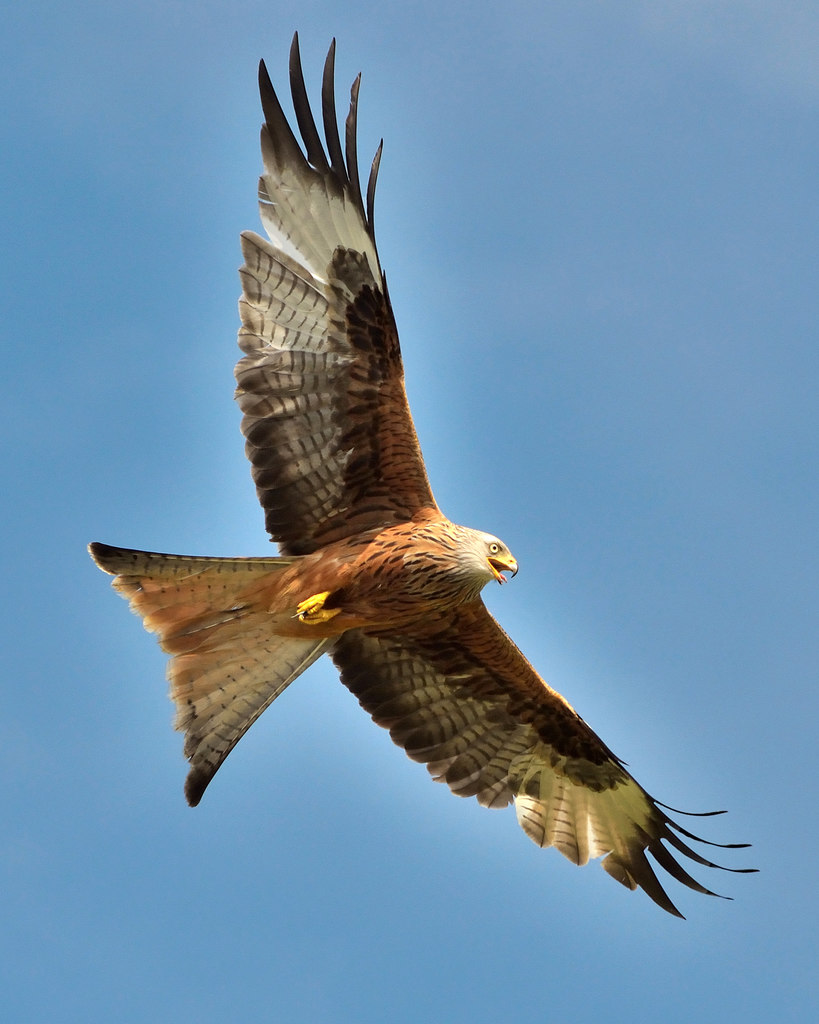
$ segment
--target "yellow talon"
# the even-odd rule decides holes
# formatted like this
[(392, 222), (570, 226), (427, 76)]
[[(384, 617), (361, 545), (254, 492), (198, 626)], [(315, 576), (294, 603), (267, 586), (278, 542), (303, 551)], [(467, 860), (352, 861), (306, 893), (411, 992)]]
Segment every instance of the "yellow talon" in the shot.
[(340, 608), (325, 608), (324, 605), (331, 592), (327, 591), (309, 597), (297, 606), (297, 617), (303, 622), (310, 624), (317, 624), (329, 620), (340, 612)]

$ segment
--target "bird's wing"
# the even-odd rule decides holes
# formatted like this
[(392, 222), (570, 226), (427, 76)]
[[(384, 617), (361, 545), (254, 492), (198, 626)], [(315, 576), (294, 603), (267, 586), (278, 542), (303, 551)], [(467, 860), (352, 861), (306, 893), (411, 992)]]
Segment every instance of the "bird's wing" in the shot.
[(334, 43), (324, 69), (322, 104), (326, 150), (310, 110), (303, 78), (297, 40), (294, 36), (290, 67), (293, 102), (306, 156), (290, 128), (264, 66), (260, 65), (260, 91), (266, 121), (261, 136), (264, 170), (259, 185), (261, 219), (271, 241), (249, 232), (242, 235), (243, 253), (240, 346), (245, 354), (236, 367), (237, 399), (243, 414), (242, 429), (268, 531), (286, 554), (305, 554), (337, 539), (411, 518), (420, 508), (435, 507), (406, 398), (398, 336), (373, 236), (373, 203), (380, 147), (373, 162), (365, 199), (362, 195), (357, 167), (356, 128), (359, 79), (353, 84), (343, 152), (337, 126), (333, 83)]
[(557, 692), (543, 681), (480, 601), (461, 608), (449, 622), (414, 636), (374, 636), (355, 630), (338, 639), (332, 653), (343, 681), (379, 725), (388, 728), (393, 739), (414, 760), (425, 763), (432, 775), (459, 796), (474, 796), (486, 807), (502, 807), (514, 801), (520, 826), (540, 847), (554, 846), (577, 865), (599, 856), (607, 872), (630, 889), (641, 887), (664, 909), (681, 917), (654, 873), (646, 852), (678, 881), (701, 893), (713, 894), (689, 875), (674, 856), (675, 852), (709, 867), (720, 867), (693, 850), (680, 836), (706, 843), (671, 820), (657, 802), (633, 779), (621, 762)]

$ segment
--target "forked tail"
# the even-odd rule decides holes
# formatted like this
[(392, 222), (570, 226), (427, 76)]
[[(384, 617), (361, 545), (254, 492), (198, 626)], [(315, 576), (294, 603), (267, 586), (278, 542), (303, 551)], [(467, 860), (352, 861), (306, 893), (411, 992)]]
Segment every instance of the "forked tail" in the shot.
[(142, 617), (145, 628), (157, 634), (161, 646), (170, 656), (167, 674), (176, 711), (175, 727), (185, 734), (184, 753), (192, 765), (184, 787), (187, 801), (196, 806), (216, 771), (244, 733), (285, 688), (327, 649), (333, 640), (274, 635), (263, 582), (293, 564), (290, 558), (218, 558), (172, 555), (117, 548), (95, 542), (89, 546), (90, 555), (102, 570), (114, 576), (113, 587), (129, 601), (131, 609)]

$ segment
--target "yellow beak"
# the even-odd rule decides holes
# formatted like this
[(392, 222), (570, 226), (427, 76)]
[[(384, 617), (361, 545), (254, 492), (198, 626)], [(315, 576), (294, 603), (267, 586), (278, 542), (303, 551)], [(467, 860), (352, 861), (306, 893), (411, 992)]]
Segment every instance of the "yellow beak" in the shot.
[(502, 585), (507, 579), (501, 574), (505, 571), (510, 572), (513, 578), (518, 570), (518, 565), (515, 559), (510, 555), (504, 558), (497, 556), (491, 556), (487, 560), (491, 570), (496, 580)]

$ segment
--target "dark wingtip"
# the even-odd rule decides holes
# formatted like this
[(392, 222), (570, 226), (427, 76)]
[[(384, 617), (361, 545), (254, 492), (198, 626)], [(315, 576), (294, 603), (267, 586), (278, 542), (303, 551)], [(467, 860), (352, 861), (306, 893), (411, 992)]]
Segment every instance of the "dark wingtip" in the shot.
[(690, 817), (708, 817), (726, 814), (727, 810), (719, 810), (704, 812), (692, 812), (679, 809), (666, 804), (658, 800), (653, 801), (660, 807), (673, 813), (680, 814)]
[(189, 773), (185, 781), (184, 792), (188, 805), (194, 807), (198, 805), (206, 789), (212, 778), (213, 774), (194, 767)]
[(297, 33), (295, 33), (291, 47), (289, 65), (291, 94), (297, 121), (310, 164), (322, 174), (327, 174), (329, 166), (322, 142), (314, 120), (305, 84)]
[(99, 542), (93, 542), (87, 545), (88, 553), (98, 568), (110, 575), (116, 575), (121, 571), (120, 568), (113, 566), (121, 562), (123, 553), (127, 553), (129, 549), (125, 549), (116, 547)]
[(272, 83), (264, 59), (260, 59), (258, 69), (258, 77), (260, 88), (265, 88), (272, 89)]
[[(334, 81), (336, 38), (331, 39), (323, 71), (321, 101), (324, 136), (323, 142), (317, 127), (307, 95), (300, 54), (299, 37), (296, 31), (291, 41), (289, 63), (291, 93), (298, 126), (307, 157), (306, 164), (323, 175), (334, 174), (342, 188), (348, 189), (352, 199), (361, 210), (367, 232), (374, 243), (373, 212), (376, 182), (383, 144), (379, 144), (371, 166), (365, 196), (362, 192), (357, 151), (357, 111), (361, 74), (356, 76), (351, 89), (349, 111), (346, 119), (343, 147), (338, 125)], [(259, 64), (259, 88), (268, 131), (276, 149), (283, 149), (292, 161), (304, 160), (304, 153), (283, 112), (265, 64), (262, 59)]]
[(371, 167), (368, 181), (366, 201), (366, 213), (368, 225), (371, 236), (374, 240), (374, 203), (377, 179), (381, 159), (383, 150), (383, 137), (380, 141), (373, 159)]
[(354, 200), (363, 211), (364, 207), (360, 183), (357, 149), (357, 125), (358, 103), (361, 81), (361, 73), (359, 72), (352, 84), (350, 92), (350, 104), (345, 126), (346, 159), (348, 180), (351, 188)]
[(335, 88), (334, 77), (336, 42), (334, 37), (327, 54), (323, 71), (321, 101), (323, 122), (329, 157), (333, 169), (339, 179), (342, 183), (346, 181), (346, 169), (339, 136), (335, 100)]

